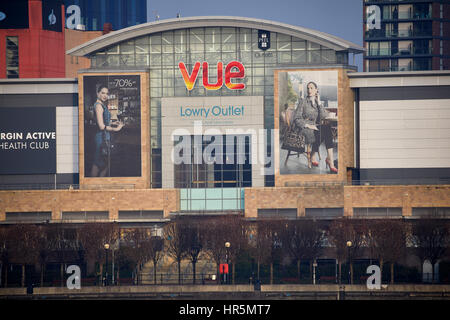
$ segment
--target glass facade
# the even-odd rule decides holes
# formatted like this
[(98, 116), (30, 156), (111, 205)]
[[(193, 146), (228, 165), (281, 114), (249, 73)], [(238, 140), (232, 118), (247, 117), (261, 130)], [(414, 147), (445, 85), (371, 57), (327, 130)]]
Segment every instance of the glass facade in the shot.
[[(66, 9), (71, 5), (75, 5), (79, 6), (81, 15), (80, 20), (81, 24), (85, 26), (85, 30), (94, 31), (102, 31), (105, 23), (111, 23), (114, 31), (131, 26), (148, 22), (147, 21), (147, 0), (64, 0), (64, 5)], [(66, 16), (70, 16), (69, 12)]]
[[(365, 9), (364, 22), (365, 26), (364, 41), (367, 51), (364, 57), (364, 71), (374, 72), (401, 71), (444, 70), (448, 55), (439, 49), (446, 41), (445, 28), (445, 21), (448, 17), (442, 1), (429, 1), (369, 0), (364, 0)], [(379, 15), (374, 16), (374, 8), (379, 8)], [(379, 26), (370, 26), (372, 21), (377, 21)]]
[[(91, 55), (91, 67), (97, 69), (123, 69), (141, 67), (150, 68), (150, 97), (152, 164), (152, 188), (161, 187), (161, 97), (227, 96), (237, 95), (252, 96), (264, 96), (264, 129), (274, 128), (274, 69), (282, 67), (348, 65), (348, 51), (337, 51), (306, 40), (274, 32), (270, 32), (270, 48), (264, 51), (258, 48), (258, 29), (231, 27), (202, 27), (196, 28), (180, 29), (146, 35), (119, 43)], [(217, 82), (217, 64), (220, 60), (225, 67), (230, 61), (239, 61), (245, 66), (245, 90), (230, 90), (225, 86), (217, 90), (206, 90), (202, 85), (196, 85), (190, 92), (187, 88), (178, 67), (178, 62), (184, 62), (190, 75), (195, 63), (206, 61), (209, 66), (209, 83)], [(273, 175), (266, 178), (266, 185), (273, 185)], [(197, 84), (202, 83), (202, 72), (198, 73)]]

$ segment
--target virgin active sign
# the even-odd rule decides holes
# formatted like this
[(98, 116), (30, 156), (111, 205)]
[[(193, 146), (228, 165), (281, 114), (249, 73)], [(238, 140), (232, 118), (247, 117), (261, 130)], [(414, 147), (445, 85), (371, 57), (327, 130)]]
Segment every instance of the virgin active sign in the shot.
[(2, 165), (0, 167), (0, 174), (52, 174), (56, 173), (56, 109), (53, 107), (31, 107), (27, 108), (0, 108), (0, 157)]

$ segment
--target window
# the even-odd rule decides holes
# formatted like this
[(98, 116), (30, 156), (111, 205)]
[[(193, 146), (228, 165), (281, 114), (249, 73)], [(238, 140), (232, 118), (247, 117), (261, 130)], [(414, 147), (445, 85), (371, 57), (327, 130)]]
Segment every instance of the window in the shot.
[(412, 216), (427, 217), (449, 217), (450, 215), (450, 207), (413, 207), (412, 210)]
[(381, 217), (398, 216), (402, 216), (402, 208), (354, 208), (353, 211), (353, 215), (356, 217)]
[(258, 209), (258, 218), (281, 218), (296, 219), (297, 217), (297, 208), (274, 208), (272, 209)]
[(138, 210), (132, 211), (126, 210), (128, 211), (119, 211), (118, 214), (119, 220), (140, 220), (144, 219), (151, 220), (155, 220), (162, 219), (163, 217), (163, 211), (157, 210), (151, 211), (153, 210)]
[(62, 212), (62, 219), (65, 220), (89, 220), (93, 221), (100, 220), (108, 220), (109, 218), (109, 212), (107, 211), (78, 211), (76, 212), (68, 211), (66, 212)]
[(34, 222), (43, 222), (49, 220), (51, 220), (51, 212), (6, 212), (6, 221), (23, 222), (31, 221)]
[(305, 216), (308, 217), (325, 218), (329, 218), (342, 217), (344, 213), (344, 209), (342, 208), (305, 208)]
[(16, 36), (9, 36), (11, 37), (6, 37), (6, 68), (7, 78), (19, 78), (19, 51), (18, 44), (19, 46), (18, 37)]
[[(250, 187), (252, 182), (252, 176), (250, 158), (250, 148), (251, 136), (241, 135), (219, 135), (217, 136), (176, 136), (174, 144), (186, 143), (185, 139), (187, 139), (187, 145), (190, 145), (191, 150), (180, 149), (179, 155), (183, 162), (179, 164), (174, 165), (175, 188), (223, 188)], [(184, 163), (184, 157), (190, 158), (190, 163)], [(201, 150), (197, 150), (197, 145), (201, 144)], [(199, 156), (202, 161), (196, 160)], [(183, 156), (182, 152), (188, 152)]]

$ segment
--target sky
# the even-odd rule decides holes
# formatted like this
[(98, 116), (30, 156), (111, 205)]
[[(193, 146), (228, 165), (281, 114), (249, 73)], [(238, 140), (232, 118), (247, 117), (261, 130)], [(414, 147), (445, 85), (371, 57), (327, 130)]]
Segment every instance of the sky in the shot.
[[(159, 15), (159, 20), (175, 18), (179, 12), (182, 17), (205, 16), (235, 16), (265, 19), (321, 31), (337, 36), (361, 46), (363, 45), (363, 27), (362, 23), (363, 9), (363, 0), (257, 0), (227, 0), (223, 1), (207, 0), (192, 0), (188, 1), (172, 0), (147, 0), (147, 13), (148, 21), (155, 21), (155, 16)], [(358, 67), (358, 71), (362, 72), (362, 53), (355, 57), (355, 63)], [(351, 56), (349, 63), (353, 63)]]

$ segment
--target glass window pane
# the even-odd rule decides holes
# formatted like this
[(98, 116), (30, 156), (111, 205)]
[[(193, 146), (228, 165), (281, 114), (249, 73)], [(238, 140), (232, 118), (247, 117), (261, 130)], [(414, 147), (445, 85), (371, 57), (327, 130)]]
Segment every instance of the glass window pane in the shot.
[(163, 44), (162, 47), (162, 52), (165, 53), (172, 53), (174, 52), (174, 48), (173, 45), (171, 45)]
[(278, 52), (277, 57), (278, 55), (278, 63), (291, 63), (291, 53), (290, 51), (288, 52)]
[(302, 50), (306, 50), (306, 41), (293, 41), (292, 44), (292, 49), (293, 51)]
[(135, 58), (134, 54), (131, 54), (127, 55), (124, 54), (120, 55), (120, 65), (130, 66), (134, 66), (135, 64)]
[(161, 55), (159, 54), (151, 54), (150, 57), (150, 65), (152, 66), (156, 66), (161, 65)]
[(108, 66), (119, 66), (119, 55), (108, 55), (107, 58), (107, 62)]
[(311, 50), (313, 51), (308, 51), (308, 62), (311, 63), (320, 63), (320, 58), (321, 60), (320, 54), (320, 50)]
[(336, 63), (336, 55), (334, 50), (323, 50), (321, 51), (322, 57), (322, 62), (325, 63)]
[(150, 44), (153, 45), (161, 44), (161, 34), (155, 34), (150, 37)]
[(222, 201), (220, 200), (206, 200), (206, 210), (222, 210)]
[(147, 55), (136, 55), (136, 65), (139, 66), (148, 66), (149, 64), (149, 56)]
[(203, 28), (194, 28), (189, 30), (189, 40), (191, 44), (203, 44), (204, 42), (204, 32)]
[(153, 45), (150, 45), (150, 53), (156, 54), (160, 54), (161, 52), (161, 45), (159, 44), (155, 45), (151, 44)]
[(174, 38), (173, 31), (169, 31), (161, 34), (161, 40), (163, 45), (168, 44), (173, 44), (174, 42)]
[(174, 55), (172, 54), (163, 54), (162, 57), (162, 64), (166, 66), (173, 66), (174, 64)]

